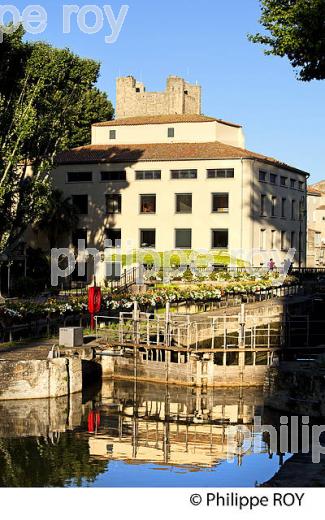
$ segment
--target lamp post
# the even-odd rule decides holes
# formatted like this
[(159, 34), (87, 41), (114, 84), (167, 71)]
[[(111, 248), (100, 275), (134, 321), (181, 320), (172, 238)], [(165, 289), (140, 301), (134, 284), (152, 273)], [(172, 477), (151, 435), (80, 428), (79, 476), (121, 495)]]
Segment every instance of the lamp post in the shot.
[(305, 199), (306, 198), (302, 197), (301, 198), (299, 206), (299, 259), (298, 257), (299, 270), (301, 270), (302, 264), (302, 222), (305, 221), (306, 213), (307, 213), (305, 207)]

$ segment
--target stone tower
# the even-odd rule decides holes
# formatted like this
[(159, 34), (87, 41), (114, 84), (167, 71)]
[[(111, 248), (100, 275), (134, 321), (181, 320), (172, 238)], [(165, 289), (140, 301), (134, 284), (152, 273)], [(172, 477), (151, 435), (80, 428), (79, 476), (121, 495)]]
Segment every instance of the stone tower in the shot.
[(167, 86), (165, 91), (161, 92), (147, 92), (143, 83), (139, 82), (132, 76), (122, 77), (117, 79), (116, 105), (116, 119), (128, 117), (165, 115), (182, 114), (201, 114), (201, 87), (187, 82), (182, 78), (175, 76), (170, 76), (167, 80)]

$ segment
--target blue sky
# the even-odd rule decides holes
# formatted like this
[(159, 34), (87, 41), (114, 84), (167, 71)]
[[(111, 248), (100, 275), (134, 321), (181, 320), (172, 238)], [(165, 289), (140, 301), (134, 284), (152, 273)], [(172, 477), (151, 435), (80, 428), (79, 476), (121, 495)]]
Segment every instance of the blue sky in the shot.
[[(32, 4), (41, 4), (48, 11), (48, 25), (46, 30), (38, 39), (46, 40), (56, 46), (69, 47), (78, 54), (96, 59), (102, 63), (99, 85), (115, 102), (115, 80), (117, 76), (131, 74), (145, 82), (148, 90), (160, 90), (164, 88), (168, 74), (180, 75), (193, 82), (197, 81), (203, 86), (203, 113), (239, 123), (245, 126), (247, 148), (285, 161), (311, 173), (311, 183), (325, 178), (324, 137), (325, 105), (325, 82), (304, 83), (297, 81), (294, 70), (286, 59), (265, 56), (261, 47), (247, 41), (246, 33), (258, 31), (259, 0), (203, 0), (199, 2), (187, 0), (133, 0), (67, 1), (33, 0)], [(111, 32), (106, 19), (102, 32), (87, 36), (78, 29), (75, 17), (72, 17), (71, 34), (62, 34), (62, 5), (73, 3), (81, 7), (93, 3), (100, 7), (109, 3), (117, 15), (123, 2), (130, 7), (117, 42), (107, 45), (103, 38)], [(29, 2), (20, 0), (11, 0), (21, 11)]]

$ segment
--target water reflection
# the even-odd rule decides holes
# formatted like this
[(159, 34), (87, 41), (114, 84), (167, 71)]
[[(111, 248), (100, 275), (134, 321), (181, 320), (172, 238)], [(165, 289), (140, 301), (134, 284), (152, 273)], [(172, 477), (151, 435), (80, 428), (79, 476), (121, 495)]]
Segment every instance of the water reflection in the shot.
[[(238, 450), (244, 440), (238, 436), (231, 444), (227, 443), (226, 428), (230, 425), (243, 424), (251, 429), (254, 416), (261, 416), (263, 412), (263, 397), (261, 388), (208, 389), (192, 388), (141, 383), (104, 381), (100, 391), (90, 392), (88, 396), (79, 394), (66, 398), (43, 400), (0, 402), (0, 486), (129, 486), (246, 485), (254, 485), (256, 481), (261, 482), (272, 476), (277, 469), (276, 461), (270, 461), (266, 442), (262, 443), (259, 453)], [(227, 464), (225, 459), (235, 452), (237, 464)], [(152, 471), (158, 469), (170, 470), (163, 472)], [(177, 472), (177, 481), (172, 480)]]
[[(201, 388), (173, 387), (168, 388), (151, 384), (139, 383), (138, 384), (109, 382), (103, 384), (100, 402), (96, 406), (100, 411), (101, 419), (95, 433), (89, 436), (90, 455), (99, 459), (120, 460), (132, 463), (152, 462), (156, 464), (169, 464), (175, 466), (188, 466), (192, 469), (203, 467), (212, 467), (228, 457), (238, 452), (238, 443), (242, 439), (234, 439), (233, 444), (227, 443), (226, 429), (231, 425), (243, 424), (250, 428), (252, 427), (254, 415), (261, 415), (263, 402), (261, 392), (257, 388), (213, 390), (203, 392)], [(243, 454), (239, 453), (237, 458), (240, 465)]]

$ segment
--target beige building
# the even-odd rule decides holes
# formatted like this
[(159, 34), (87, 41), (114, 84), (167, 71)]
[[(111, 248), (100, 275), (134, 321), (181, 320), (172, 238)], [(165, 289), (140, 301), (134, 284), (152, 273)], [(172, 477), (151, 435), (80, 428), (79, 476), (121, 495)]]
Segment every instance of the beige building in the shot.
[(307, 224), (308, 228), (307, 243), (307, 267), (325, 267), (325, 181), (320, 182), (308, 187), (307, 206), (307, 210), (308, 220)]
[[(54, 185), (71, 197), (80, 214), (79, 228), (70, 243), (75, 244), (78, 238), (86, 238), (88, 247), (103, 249), (105, 239), (109, 240), (112, 248), (124, 254), (138, 250), (143, 252), (200, 251), (209, 252), (216, 263), (228, 263), (239, 259), (253, 265), (266, 265), (271, 256), (279, 266), (287, 256), (290, 248), (296, 249), (295, 263), (305, 265), (306, 251), (306, 211), (300, 211), (306, 206), (306, 172), (255, 152), (246, 149), (243, 128), (239, 125), (199, 114), (199, 104), (196, 112), (126, 117), (93, 125), (91, 145), (63, 152), (57, 159), (57, 166), (53, 173)], [(143, 110), (143, 102), (139, 101), (139, 111), (131, 102), (125, 104), (125, 113), (136, 112)], [(130, 78), (119, 78), (118, 83), (118, 98), (121, 98), (120, 86), (130, 82)], [(123, 113), (123, 101), (118, 106), (118, 114)], [(103, 281), (107, 275), (103, 270), (98, 277)]]

